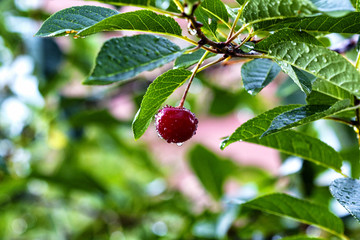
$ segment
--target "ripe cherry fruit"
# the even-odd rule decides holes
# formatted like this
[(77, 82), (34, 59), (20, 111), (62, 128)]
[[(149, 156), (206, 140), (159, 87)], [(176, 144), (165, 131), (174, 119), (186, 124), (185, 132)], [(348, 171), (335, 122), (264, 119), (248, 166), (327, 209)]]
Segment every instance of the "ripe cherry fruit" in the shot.
[(181, 144), (191, 138), (196, 132), (197, 128), (198, 120), (192, 112), (186, 108), (180, 107), (165, 106), (164, 108), (160, 109), (155, 117), (155, 122), (156, 128), (158, 135), (169, 143), (174, 143)]

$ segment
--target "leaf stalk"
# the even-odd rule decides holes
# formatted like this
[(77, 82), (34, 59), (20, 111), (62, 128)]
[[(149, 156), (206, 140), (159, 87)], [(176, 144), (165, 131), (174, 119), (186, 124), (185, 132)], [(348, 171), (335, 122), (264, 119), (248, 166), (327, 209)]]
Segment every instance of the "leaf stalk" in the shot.
[(186, 98), (191, 85), (196, 74), (197, 73), (200, 66), (206, 58), (206, 57), (209, 53), (208, 51), (204, 53), (202, 57), (199, 61), (195, 67), (192, 72), (192, 75), (190, 77), (189, 82), (185, 90), (179, 105), (178, 108), (183, 108), (184, 103)]

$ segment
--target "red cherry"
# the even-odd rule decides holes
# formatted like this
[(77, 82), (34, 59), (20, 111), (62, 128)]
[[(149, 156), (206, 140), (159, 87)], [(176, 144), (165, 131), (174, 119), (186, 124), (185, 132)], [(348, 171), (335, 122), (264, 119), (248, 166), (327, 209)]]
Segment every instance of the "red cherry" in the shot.
[(185, 108), (180, 108), (169, 106), (165, 106), (164, 108), (160, 109), (155, 117), (156, 123), (155, 121), (156, 128), (158, 135), (169, 143), (175, 143), (180, 144), (186, 141), (192, 137), (196, 132), (197, 128), (198, 120), (193, 113), (189, 110)]

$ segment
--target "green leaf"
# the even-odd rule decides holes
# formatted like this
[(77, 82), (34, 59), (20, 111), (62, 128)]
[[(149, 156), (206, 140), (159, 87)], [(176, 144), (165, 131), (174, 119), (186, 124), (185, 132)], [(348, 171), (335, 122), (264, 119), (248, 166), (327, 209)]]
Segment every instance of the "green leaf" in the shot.
[(336, 99), (332, 97), (317, 91), (312, 91), (306, 98), (306, 102), (310, 105), (331, 105), (337, 102), (337, 99)]
[(41, 37), (48, 37), (63, 36), (70, 33), (75, 33), (86, 28), (90, 27), (99, 22), (109, 17), (119, 14), (118, 11), (107, 8), (92, 6), (80, 6), (76, 7), (73, 7), (62, 10), (52, 15), (44, 22), (39, 30), (35, 35)]
[[(308, 72), (315, 76), (333, 84), (357, 96), (360, 96), (360, 74), (354, 66), (341, 55), (324, 47), (318, 45), (307, 43), (303, 41), (299, 41), (289, 36), (288, 41), (284, 41), (272, 44), (268, 49), (268, 54), (276, 60), (279, 60)], [(283, 36), (283, 32), (279, 31), (264, 41), (271, 39), (275, 35), (279, 35)], [(268, 46), (265, 41), (263, 45)]]
[(221, 20), (226, 23), (228, 22), (228, 13), (224, 3), (220, 0), (205, 0), (201, 3), (201, 7), (210, 13), (217, 18)]
[[(185, 53), (183, 54), (175, 60), (174, 64), (174, 68), (187, 68), (197, 63), (202, 57), (206, 51), (207, 50), (201, 49), (199, 49), (194, 52), (189, 53)], [(210, 53), (205, 57), (208, 58), (215, 56), (216, 54), (213, 53)]]
[[(164, 10), (172, 12), (179, 12), (175, 3), (171, 0), (160, 0), (162, 1), (156, 0), (96, 0), (97, 2), (101, 2), (113, 5), (122, 6), (135, 6), (140, 7), (147, 8), (151, 10), (158, 11)], [(90, 1), (92, 0), (87, 0)]]
[(148, 89), (142, 100), (140, 108), (136, 115), (132, 125), (134, 135), (135, 139), (139, 139), (143, 135), (157, 111), (165, 101), (173, 92), (175, 90), (182, 85), (191, 74), (191, 72), (187, 70), (183, 69), (174, 69), (166, 72), (155, 79)]
[(348, 91), (347, 91), (333, 84), (322, 79), (317, 79), (313, 84), (312, 88), (313, 90), (321, 93), (338, 100), (346, 99), (350, 99), (352, 102), (355, 96)]
[(339, 101), (333, 105), (329, 106), (330, 105), (306, 105), (283, 113), (275, 117), (270, 126), (262, 135), (262, 137), (281, 131), (286, 130), (291, 128), (309, 123), (328, 116), (333, 115), (346, 108), (351, 104), (349, 99)]
[(287, 130), (263, 137), (259, 139), (258, 137), (244, 140), (247, 142), (253, 143), (268, 147), (279, 150), (281, 152), (291, 155), (297, 156), (314, 163), (325, 167), (334, 169), (335, 171), (340, 172), (342, 164), (342, 159), (338, 152), (337, 152), (331, 147), (325, 143), (316, 138), (311, 137), (307, 135), (296, 131)]
[(200, 145), (196, 145), (190, 152), (190, 165), (195, 174), (201, 183), (208, 192), (216, 199), (220, 199), (223, 194), (223, 186), (227, 177), (236, 169), (235, 165), (231, 161), (227, 160), (220, 159), (217, 155)]
[(234, 133), (233, 133), (223, 141), (221, 145), (221, 149), (223, 149), (232, 143), (240, 141), (245, 141), (248, 139), (259, 137), (270, 127), (271, 123), (275, 117), (284, 112), (300, 107), (302, 105), (289, 105), (285, 106), (280, 106), (263, 113), (249, 120), (236, 129)]
[(346, 178), (340, 178), (342, 179), (337, 179), (332, 182), (330, 186), (330, 191), (331, 193), (336, 199), (351, 215), (359, 221), (360, 221), (360, 181), (356, 179)]
[(285, 28), (296, 30), (301, 30), (314, 32), (321, 33), (350, 33), (355, 34), (360, 33), (360, 12), (353, 12), (341, 17), (332, 17), (327, 15), (323, 15), (308, 17), (287, 18), (283, 19), (270, 20), (261, 22), (254, 25), (254, 28), (258, 30), (267, 30), (271, 31), (280, 29)]
[(288, 217), (307, 224), (314, 225), (328, 232), (341, 237), (343, 233), (344, 229), (342, 220), (329, 211), (327, 207), (315, 204), (308, 201), (296, 198), (289, 195), (278, 193), (263, 196), (250, 201), (243, 204), (243, 207), (246, 207), (255, 209), (279, 216)]
[(204, 33), (209, 35), (212, 38), (217, 40), (216, 29), (217, 31), (217, 19), (213, 17), (212, 16), (208, 11), (205, 11), (202, 7), (198, 7), (195, 12), (196, 19), (203, 24), (203, 27), (201, 28)]
[(162, 34), (171, 35), (181, 36), (182, 31), (179, 25), (173, 18), (162, 15), (159, 15), (151, 11), (147, 10), (138, 10), (138, 11), (122, 13), (107, 18), (93, 25), (83, 29), (79, 31), (76, 35), (81, 36), (85, 36), (99, 32), (104, 31), (129, 30), (147, 32), (158, 33)]
[(144, 71), (152, 70), (165, 64), (173, 60), (182, 54), (182, 50), (170, 41), (168, 39), (152, 35), (136, 35), (130, 37), (114, 38), (105, 42), (97, 57), (95, 67), (89, 78), (83, 83), (91, 85), (95, 84), (99, 85), (103, 85), (129, 79)]
[(243, 22), (248, 23), (255, 23), (263, 21), (270, 20), (282, 19), (286, 17), (297, 17), (312, 14), (317, 12), (317, 11), (311, 2), (307, 0), (286, 0), (282, 1), (266, 0), (253, 0), (248, 3), (244, 9), (242, 17)]
[(280, 65), (283, 72), (287, 73), (292, 80), (298, 85), (301, 90), (307, 94), (309, 94), (312, 90), (312, 85), (316, 78), (315, 76), (311, 74), (304, 71), (300, 70), (293, 66), (281, 61), (276, 62)]
[(223, 149), (232, 143), (239, 141), (244, 141), (257, 144), (276, 149), (287, 154), (294, 155), (323, 166), (331, 168), (339, 172), (342, 164), (342, 158), (332, 147), (317, 139), (298, 132), (288, 130), (264, 137), (259, 139), (259, 138), (270, 126), (275, 117), (283, 113), (302, 106), (300, 105), (289, 105), (287, 106), (281, 106), (268, 111), (250, 120), (243, 124), (231, 135), (222, 142), (221, 149)]
[(247, 62), (242, 66), (241, 70), (241, 74), (244, 86), (244, 87), (251, 95), (255, 95), (261, 91), (265, 87), (277, 76), (280, 71), (280, 67), (274, 62), (270, 60), (266, 59), (254, 59), (254, 60)]
[(288, 29), (283, 29), (276, 32), (265, 39), (261, 41), (255, 45), (255, 49), (256, 51), (267, 52), (271, 49), (272, 46), (285, 42), (290, 42), (295, 46), (300, 42), (310, 44), (317, 45), (321, 46), (323, 44), (316, 39), (316, 38), (309, 34), (305, 32), (296, 31)]

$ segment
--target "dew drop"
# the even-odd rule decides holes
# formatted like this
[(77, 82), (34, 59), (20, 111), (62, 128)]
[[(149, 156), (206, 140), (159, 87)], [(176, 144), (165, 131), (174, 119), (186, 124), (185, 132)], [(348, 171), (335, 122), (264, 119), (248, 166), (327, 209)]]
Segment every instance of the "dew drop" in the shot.
[(190, 27), (189, 31), (190, 35), (196, 35), (197, 33), (198, 32), (194, 29), (191, 29)]
[(316, 57), (314, 60), (314, 62), (317, 62), (318, 61)]
[(210, 25), (212, 23), (212, 19), (210, 18), (208, 18), (208, 24)]
[(183, 145), (183, 142), (179, 142), (181, 143), (176, 143), (177, 147), (178, 145), (179, 147)]
[(307, 46), (305, 46), (305, 53), (309, 53), (310, 52), (310, 48)]
[(161, 9), (168, 9), (170, 5), (170, 1), (168, 0), (162, 1), (164, 0), (157, 0), (155, 1), (156, 7), (157, 7)]

